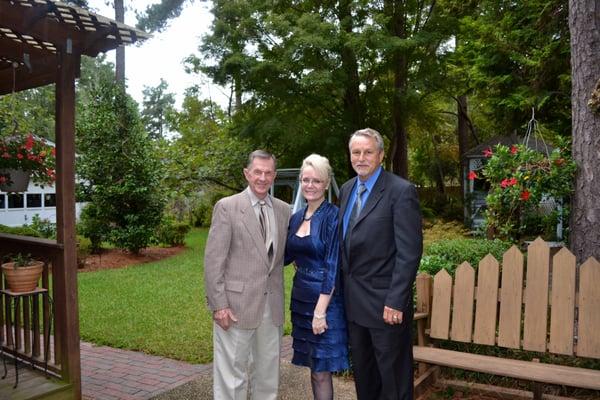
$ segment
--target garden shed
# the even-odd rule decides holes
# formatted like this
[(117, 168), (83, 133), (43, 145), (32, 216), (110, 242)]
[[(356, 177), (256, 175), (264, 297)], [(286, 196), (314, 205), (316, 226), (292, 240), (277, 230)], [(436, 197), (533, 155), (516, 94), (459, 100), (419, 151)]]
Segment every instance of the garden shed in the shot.
[[(471, 149), (465, 154), (466, 162), (465, 171), (463, 171), (464, 180), (464, 205), (465, 209), (464, 213), (469, 225), (472, 229), (476, 229), (482, 226), (484, 222), (484, 214), (486, 207), (486, 199), (489, 189), (489, 185), (483, 177), (480, 171), (485, 165), (487, 157), (486, 152), (493, 149), (498, 145), (510, 146), (514, 145), (525, 144), (530, 148), (541, 153), (550, 153), (554, 149), (549, 145), (545, 144), (542, 140), (532, 138), (526, 141), (524, 137), (514, 134), (505, 136), (496, 136), (478, 145)], [(469, 181), (468, 177), (471, 172), (477, 173), (477, 178)]]
[[(51, 84), (55, 85), (56, 190), (57, 241), (38, 239), (0, 233), (0, 256), (15, 252), (28, 253), (45, 261), (42, 283), (53, 301), (44, 296), (38, 306), (38, 298), (29, 299), (13, 298), (6, 294), (0, 295), (0, 345), (4, 354), (36, 368), (37, 372), (23, 371), (18, 387), (12, 389), (12, 382), (0, 385), (0, 398), (81, 398), (81, 375), (79, 341), (75, 216), (75, 79), (79, 76), (81, 55), (95, 57), (100, 53), (143, 40), (149, 37), (144, 32), (90, 12), (81, 8), (52, 0), (14, 0), (0, 2), (0, 95)], [(53, 379), (39, 379), (45, 366)], [(53, 340), (46, 342), (51, 333)], [(15, 304), (13, 315), (11, 304)]]

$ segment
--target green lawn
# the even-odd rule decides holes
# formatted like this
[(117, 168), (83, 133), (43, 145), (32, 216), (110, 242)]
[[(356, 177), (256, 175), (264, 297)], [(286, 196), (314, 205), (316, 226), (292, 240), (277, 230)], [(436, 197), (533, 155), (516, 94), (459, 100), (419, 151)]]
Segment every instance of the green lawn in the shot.
[[(140, 351), (195, 363), (212, 362), (212, 320), (205, 303), (203, 276), (203, 250), (206, 242), (207, 228), (191, 231), (186, 240), (187, 250), (174, 257), (157, 262), (139, 265), (125, 268), (78, 274), (81, 340), (98, 344)], [(292, 267), (286, 267), (286, 313), (289, 307), (289, 297), (293, 272)], [(289, 314), (286, 316), (285, 332), (290, 332)]]
[[(186, 241), (187, 249), (178, 255), (161, 261), (124, 268), (78, 274), (79, 288), (80, 325), (82, 340), (104, 345), (140, 351), (195, 363), (212, 362), (212, 320), (206, 306), (203, 277), (203, 255), (208, 229), (196, 229), (189, 234)], [(462, 233), (459, 224), (443, 224), (437, 223), (425, 230), (426, 242), (434, 241), (447, 236), (460, 237)], [(286, 324), (284, 329), (287, 335), (291, 330), (289, 311), (289, 300), (294, 268), (286, 267), (285, 276)]]

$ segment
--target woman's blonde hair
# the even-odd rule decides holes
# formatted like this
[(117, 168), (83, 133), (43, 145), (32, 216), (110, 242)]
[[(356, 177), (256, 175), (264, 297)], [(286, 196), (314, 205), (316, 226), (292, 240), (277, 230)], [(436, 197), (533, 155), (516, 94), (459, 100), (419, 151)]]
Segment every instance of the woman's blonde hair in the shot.
[(319, 178), (325, 182), (325, 186), (328, 187), (331, 180), (332, 169), (329, 162), (327, 158), (317, 154), (313, 153), (307, 157), (303, 160), (300, 172), (300, 179), (302, 179), (303, 173), (306, 167), (312, 167), (315, 171)]

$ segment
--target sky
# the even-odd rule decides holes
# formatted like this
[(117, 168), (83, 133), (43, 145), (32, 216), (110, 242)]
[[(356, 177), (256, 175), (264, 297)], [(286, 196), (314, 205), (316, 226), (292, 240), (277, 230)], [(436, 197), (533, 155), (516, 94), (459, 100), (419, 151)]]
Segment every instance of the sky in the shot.
[[(128, 92), (141, 106), (143, 98), (142, 90), (146, 86), (153, 87), (158, 86), (162, 77), (168, 84), (168, 91), (176, 95), (176, 108), (180, 109), (185, 89), (197, 83), (202, 88), (200, 96), (206, 99), (210, 98), (225, 108), (227, 104), (227, 96), (223, 88), (211, 83), (209, 78), (200, 75), (185, 73), (183, 61), (188, 55), (197, 54), (201, 36), (208, 33), (212, 22), (211, 1), (194, 1), (186, 6), (179, 17), (170, 21), (168, 28), (161, 32), (153, 33), (151, 38), (140, 45), (131, 45), (125, 47), (125, 69)], [(125, 18), (125, 23), (131, 26), (136, 26), (135, 8), (139, 11), (145, 10), (148, 5), (160, 2), (157, 0), (125, 0), (126, 11)], [(88, 4), (97, 13), (114, 20), (114, 8), (106, 4), (107, 0), (89, 0)], [(106, 53), (108, 60), (114, 63), (115, 57), (115, 50)]]

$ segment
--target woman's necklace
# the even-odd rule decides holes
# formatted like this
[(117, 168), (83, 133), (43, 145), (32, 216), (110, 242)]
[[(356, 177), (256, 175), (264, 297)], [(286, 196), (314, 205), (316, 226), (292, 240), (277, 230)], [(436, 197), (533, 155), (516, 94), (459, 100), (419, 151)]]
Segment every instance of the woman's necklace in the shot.
[(307, 217), (306, 215), (308, 210), (308, 205), (304, 211), (303, 218), (304, 221), (310, 221), (314, 215), (318, 212), (321, 207), (325, 202), (323, 200), (320, 205), (317, 208), (311, 215)]

